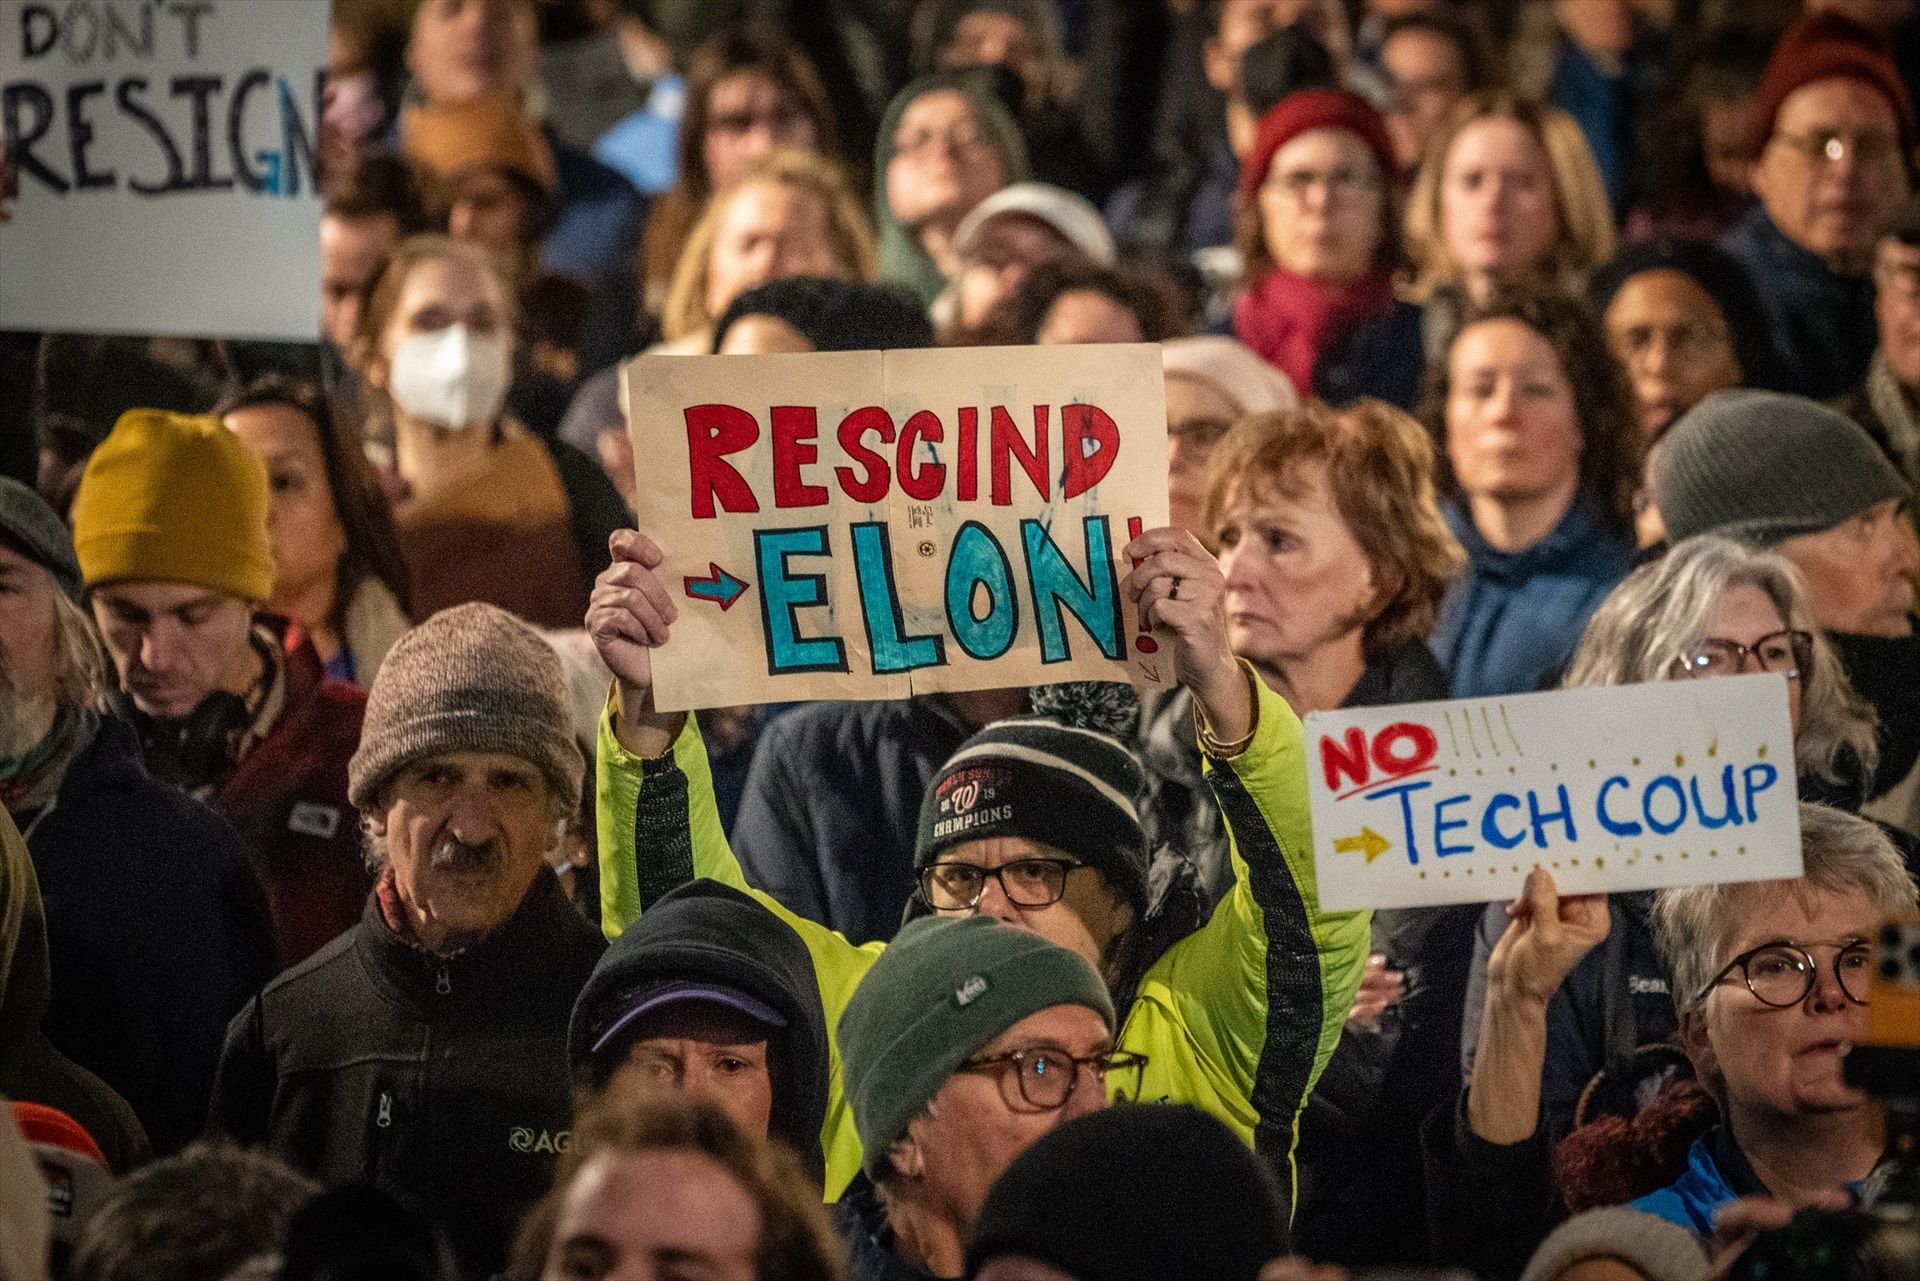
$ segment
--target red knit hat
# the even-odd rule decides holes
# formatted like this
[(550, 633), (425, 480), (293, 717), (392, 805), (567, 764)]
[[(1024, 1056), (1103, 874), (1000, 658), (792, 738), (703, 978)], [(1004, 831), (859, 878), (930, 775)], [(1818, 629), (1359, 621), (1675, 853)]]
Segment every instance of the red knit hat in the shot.
[(1782, 36), (1763, 71), (1758, 100), (1758, 147), (1763, 147), (1771, 137), (1782, 102), (1797, 89), (1822, 79), (1841, 78), (1856, 80), (1880, 92), (1894, 108), (1904, 160), (1911, 166), (1916, 136), (1914, 109), (1885, 38), (1879, 32), (1839, 13), (1825, 9), (1805, 17)]
[(1395, 171), (1392, 143), (1383, 117), (1367, 100), (1345, 90), (1317, 88), (1298, 91), (1281, 100), (1260, 121), (1253, 149), (1243, 160), (1237, 200), (1241, 208), (1251, 206), (1264, 182), (1276, 151), (1301, 133), (1323, 128), (1343, 129), (1358, 136), (1373, 154), (1384, 178)]

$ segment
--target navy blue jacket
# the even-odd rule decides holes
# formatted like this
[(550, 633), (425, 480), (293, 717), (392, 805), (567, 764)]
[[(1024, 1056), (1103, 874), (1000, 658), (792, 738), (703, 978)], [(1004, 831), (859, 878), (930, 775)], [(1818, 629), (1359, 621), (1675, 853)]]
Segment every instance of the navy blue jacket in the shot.
[(1369, 396), (1413, 413), (1421, 393), (1426, 364), (1423, 336), (1423, 310), (1412, 304), (1397, 300), (1387, 312), (1362, 324), (1337, 347), (1323, 354), (1314, 373), (1318, 396), (1336, 407), (1343, 407), (1360, 398)]
[(1870, 275), (1847, 276), (1836, 273), (1819, 257), (1786, 237), (1758, 203), (1722, 238), (1722, 247), (1746, 268), (1765, 309), (1781, 364), (1773, 385), (1817, 399), (1832, 399), (1852, 390), (1865, 378), (1878, 337), (1874, 311), (1874, 287)]
[(1571, 657), (1590, 615), (1632, 567), (1633, 548), (1606, 526), (1595, 503), (1578, 497), (1555, 529), (1539, 543), (1518, 553), (1493, 549), (1455, 502), (1447, 503), (1446, 518), (1470, 558), (1467, 569), (1449, 590), (1432, 642), (1437, 659), (1450, 676), (1452, 697), (1465, 698), (1536, 691), (1555, 684)]

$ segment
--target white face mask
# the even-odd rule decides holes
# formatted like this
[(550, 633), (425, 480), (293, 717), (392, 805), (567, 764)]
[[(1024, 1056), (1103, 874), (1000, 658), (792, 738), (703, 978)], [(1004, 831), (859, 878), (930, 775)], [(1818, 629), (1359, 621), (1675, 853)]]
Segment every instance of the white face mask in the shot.
[(409, 336), (398, 344), (391, 361), (390, 381), (392, 397), (409, 416), (440, 426), (454, 428), (493, 423), (502, 409), (511, 378), (508, 348), (502, 339), (477, 334), (462, 324), (441, 330)]

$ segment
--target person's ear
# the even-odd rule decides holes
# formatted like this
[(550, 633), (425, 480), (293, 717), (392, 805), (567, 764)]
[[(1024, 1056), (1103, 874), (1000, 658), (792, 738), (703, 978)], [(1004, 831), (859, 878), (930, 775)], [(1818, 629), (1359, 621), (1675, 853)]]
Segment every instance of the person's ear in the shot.
[(1680, 1043), (1694, 1067), (1696, 1077), (1704, 1084), (1718, 1081), (1720, 1076), (1716, 1054), (1707, 1033), (1707, 1020), (1704, 1004), (1697, 1004), (1680, 1014), (1677, 1031)]
[(1222, 93), (1227, 93), (1232, 89), (1237, 68), (1234, 60), (1225, 50), (1216, 34), (1208, 38), (1203, 45), (1203, 66), (1206, 79), (1211, 86)]
[(889, 1147), (888, 1160), (896, 1177), (918, 1180), (924, 1178), (926, 1169), (925, 1150), (915, 1132), (920, 1123), (918, 1118), (909, 1125), (907, 1132)]

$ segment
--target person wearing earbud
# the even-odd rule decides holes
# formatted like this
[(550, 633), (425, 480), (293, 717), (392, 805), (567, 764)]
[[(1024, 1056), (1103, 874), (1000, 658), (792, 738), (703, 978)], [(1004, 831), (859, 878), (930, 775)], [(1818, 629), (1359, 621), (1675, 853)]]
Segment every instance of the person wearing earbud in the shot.
[(405, 634), (389, 652), (369, 691), (363, 737), (349, 767), (350, 790), (377, 879), (359, 924), (306, 962), (269, 983), (229, 1026), (214, 1089), (211, 1130), (241, 1143), (261, 1145), (327, 1186), (366, 1181), (414, 1206), (447, 1229), (464, 1278), (491, 1277), (502, 1267), (512, 1225), (548, 1187), (570, 1128), (569, 1016), (606, 943), (573, 906), (550, 869), (577, 811), (584, 769), (559, 660), (538, 633), (497, 607), (474, 603), (443, 611)]
[(358, 739), (366, 700), (356, 687), (326, 679), (318, 654), (298, 630), (263, 609), (274, 584), (267, 469), (214, 417), (136, 408), (125, 413), (85, 467), (70, 515), (87, 606), (101, 634), (117, 680), (106, 701), (138, 729), (149, 770), (210, 805), (239, 832), (267, 900), (274, 942), (282, 966), (300, 960), (355, 923), (370, 884), (347, 800), (346, 765)]

